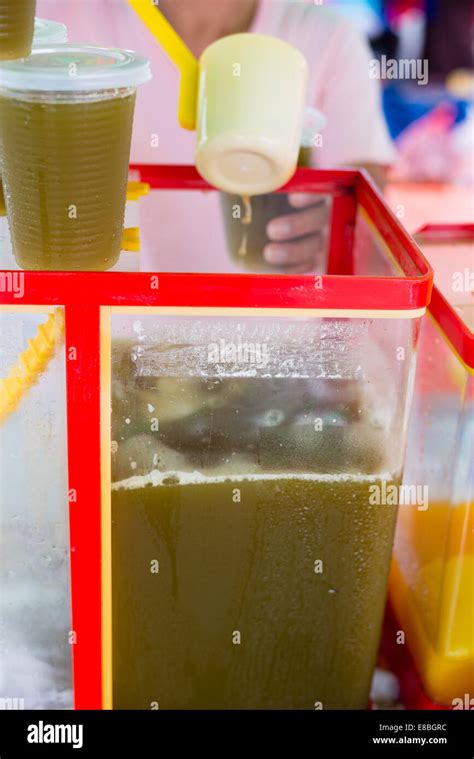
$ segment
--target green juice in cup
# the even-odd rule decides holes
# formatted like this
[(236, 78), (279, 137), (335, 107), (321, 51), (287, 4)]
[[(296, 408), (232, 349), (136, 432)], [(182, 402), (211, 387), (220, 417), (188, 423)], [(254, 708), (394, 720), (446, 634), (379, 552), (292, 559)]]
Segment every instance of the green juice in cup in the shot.
[(9, 60), (26, 57), (30, 54), (33, 41), (36, 0), (0, 0), (0, 60)]
[[(67, 40), (67, 30), (66, 26), (58, 22), (35, 18), (34, 23), (33, 47), (41, 45), (47, 45), (59, 43), (65, 43)], [(1, 176), (0, 177), (0, 216), (6, 215), (6, 203)]]
[(137, 85), (150, 79), (149, 61), (128, 51), (80, 46), (56, 45), (36, 48), (29, 58), (0, 66), (0, 111), (2, 115), (2, 175), (7, 197), (9, 222), (14, 255), (20, 268), (36, 270), (106, 270), (116, 263), (120, 254), (125, 209), (130, 147)]

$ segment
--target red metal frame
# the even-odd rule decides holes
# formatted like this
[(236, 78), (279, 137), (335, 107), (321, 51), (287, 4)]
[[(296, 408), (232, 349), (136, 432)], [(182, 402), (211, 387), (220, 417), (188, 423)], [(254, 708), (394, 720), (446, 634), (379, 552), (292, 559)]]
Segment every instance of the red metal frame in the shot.
[(329, 275), (353, 275), (353, 242), (357, 213), (357, 204), (355, 193), (350, 191), (332, 195), (332, 202), (331, 225), (329, 240), (328, 259), (327, 269)]
[(65, 334), (68, 440), (68, 474), (70, 537), (70, 558), (72, 597), (72, 629), (76, 635), (73, 650), (73, 680), (76, 709), (102, 709), (101, 658), (101, 525), (100, 414), (100, 306), (65, 305)]
[[(378, 192), (363, 173), (355, 171), (322, 171), (299, 168), (293, 179), (280, 191), (330, 193), (333, 199), (333, 216), (328, 275), (324, 275), (316, 289), (314, 276), (206, 274), (181, 274), (74, 272), (24, 272), (24, 294), (21, 305), (65, 305), (66, 339), (69, 489), (77, 492), (77, 500), (70, 503), (72, 608), (73, 628), (77, 637), (73, 650), (73, 673), (76, 709), (99, 709), (102, 703), (101, 660), (101, 572), (100, 363), (100, 306), (163, 306), (355, 309), (366, 310), (417, 310), (427, 306), (430, 298), (433, 272), (417, 246), (386, 206)], [(351, 260), (352, 238), (358, 205), (363, 207), (406, 274), (399, 277), (353, 277)], [(212, 190), (192, 166), (132, 166), (141, 180), (161, 189)], [(14, 293), (1, 292), (0, 303), (20, 306)]]
[(474, 223), (464, 223), (454, 224), (450, 223), (440, 224), (431, 223), (423, 226), (416, 232), (415, 237), (421, 236), (426, 242), (433, 241), (439, 242), (446, 241), (470, 241), (474, 240)]
[[(474, 370), (474, 333), (461, 318), (441, 292), (434, 286), (429, 311), (456, 351), (466, 366)], [(415, 236), (421, 246), (425, 243), (445, 243), (474, 242), (474, 224), (466, 223), (464, 224), (427, 224), (418, 231)]]
[[(316, 289), (313, 275), (189, 274), (160, 273), (158, 290), (150, 280), (156, 274), (146, 273), (92, 272), (24, 272), (25, 296), (21, 303), (48, 305), (65, 304), (82, 304), (87, 293), (87, 303), (99, 305), (176, 306), (256, 307), (279, 308), (295, 307), (306, 308), (380, 310), (414, 310), (426, 307), (430, 300), (433, 272), (417, 245), (386, 206), (381, 196), (364, 174), (355, 170), (325, 171), (303, 168), (279, 191), (330, 193), (334, 203), (329, 262), (330, 270), (344, 273), (322, 275)], [(351, 276), (350, 254), (357, 204), (365, 210), (405, 274), (399, 277)], [(153, 188), (183, 190), (213, 190), (192, 166), (153, 166), (135, 165), (130, 168)], [(19, 305), (14, 293), (1, 293), (2, 303)]]

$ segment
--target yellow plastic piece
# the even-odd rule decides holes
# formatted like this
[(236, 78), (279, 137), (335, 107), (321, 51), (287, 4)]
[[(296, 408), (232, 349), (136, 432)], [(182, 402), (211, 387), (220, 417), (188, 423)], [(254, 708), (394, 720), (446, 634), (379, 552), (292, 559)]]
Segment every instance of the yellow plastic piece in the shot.
[(122, 250), (130, 252), (140, 252), (140, 237), (139, 228), (134, 227), (130, 228), (124, 229), (122, 239)]
[[(138, 227), (133, 227), (124, 229), (122, 239), (122, 250), (130, 252), (140, 252), (140, 232)], [(150, 184), (141, 182), (129, 181), (127, 188), (127, 201), (135, 202), (149, 194), (150, 188)]]
[(402, 506), (399, 510), (398, 534), (401, 545), (396, 545), (390, 580), (390, 597), (428, 695), (435, 701), (448, 706), (453, 705), (453, 700), (474, 693), (474, 511), (469, 504), (432, 503), (427, 512), (414, 511), (412, 506)]
[(181, 126), (191, 131), (195, 130), (196, 126), (197, 93), (199, 65), (195, 57), (158, 8), (149, 0), (127, 0), (131, 6), (148, 29), (153, 35), (170, 58), (177, 66), (180, 72), (180, 90), (178, 114), (178, 119)]
[(0, 422), (4, 421), (9, 414), (13, 412), (29, 389), (39, 378), (46, 368), (54, 354), (58, 341), (64, 335), (64, 318), (62, 309), (57, 308), (55, 312), (49, 315), (47, 321), (39, 326), (36, 336), (28, 341), (28, 348), (20, 354), (16, 363), (11, 369), (6, 378), (0, 380)]
[(127, 189), (127, 201), (138, 201), (142, 197), (144, 197), (149, 194), (150, 189), (150, 185), (148, 183), (129, 181)]

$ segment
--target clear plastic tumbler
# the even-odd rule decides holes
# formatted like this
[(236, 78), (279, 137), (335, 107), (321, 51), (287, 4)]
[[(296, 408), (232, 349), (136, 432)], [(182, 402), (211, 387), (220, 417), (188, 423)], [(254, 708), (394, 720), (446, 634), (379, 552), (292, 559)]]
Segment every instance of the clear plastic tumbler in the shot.
[(151, 78), (147, 60), (129, 51), (81, 46), (57, 45), (37, 48), (28, 59), (8, 63), (0, 66), (0, 106), (2, 114), (2, 172), (14, 255), (20, 268), (42, 270), (104, 270), (114, 266), (120, 254), (125, 206), (129, 156), (137, 86)]

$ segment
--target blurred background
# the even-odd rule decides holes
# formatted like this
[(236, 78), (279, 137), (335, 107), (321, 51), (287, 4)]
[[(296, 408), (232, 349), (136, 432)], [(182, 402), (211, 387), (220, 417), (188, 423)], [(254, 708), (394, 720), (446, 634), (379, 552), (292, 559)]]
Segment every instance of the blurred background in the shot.
[(385, 79), (383, 65), (381, 71), (384, 115), (396, 149), (396, 158), (390, 171), (386, 195), (402, 221), (412, 232), (426, 222), (453, 223), (471, 220), (473, 216), (474, 200), (471, 189), (474, 181), (474, 113), (473, 109), (474, 79), (473, 61), (474, 41), (473, 32), (474, 0), (326, 0), (325, 4), (330, 5), (351, 19), (367, 37), (375, 57), (380, 61), (427, 61), (428, 81), (422, 85), (412, 80), (389, 78), (393, 72), (386, 66)]

